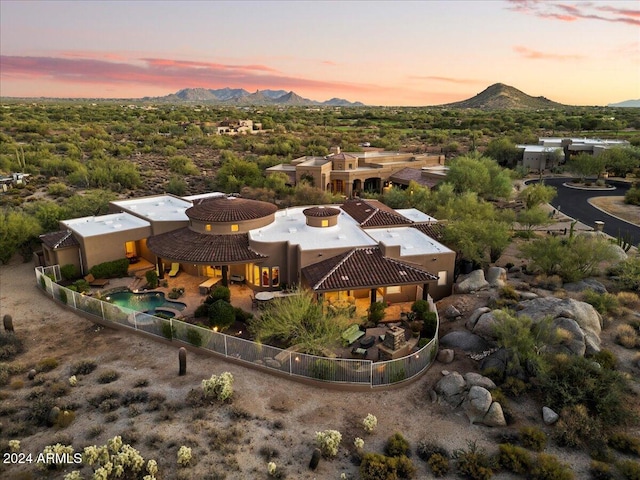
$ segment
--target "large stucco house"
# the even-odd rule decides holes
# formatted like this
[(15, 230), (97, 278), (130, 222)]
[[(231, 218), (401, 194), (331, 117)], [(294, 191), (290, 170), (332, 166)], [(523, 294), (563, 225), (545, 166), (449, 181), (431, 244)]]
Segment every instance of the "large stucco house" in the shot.
[(341, 152), (339, 147), (335, 147), (332, 153), (326, 156), (305, 156), (292, 160), (290, 164), (280, 164), (266, 169), (266, 174), (283, 173), (289, 177), (289, 183), (294, 186), (302, 181), (306, 181), (322, 190), (344, 195), (348, 197), (355, 196), (364, 191), (381, 192), (384, 187), (388, 185), (391, 176), (404, 169), (412, 168), (419, 177), (422, 167), (444, 166), (445, 155), (420, 154), (386, 151), (349, 152)]
[(218, 279), (225, 285), (231, 279), (241, 279), (255, 291), (272, 290), (299, 284), (328, 297), (346, 292), (350, 297), (397, 302), (426, 298), (428, 292), (435, 300), (449, 295), (452, 291), (455, 253), (438, 241), (443, 228), (435, 219), (415, 209), (394, 210), (377, 201), (350, 199), (339, 205), (298, 207), (279, 210), (274, 204), (215, 193), (205, 195), (182, 197), (163, 195), (110, 202), (110, 214), (62, 221), (60, 231), (41, 235), (46, 265), (74, 264), (83, 274), (98, 263), (122, 258), (143, 259), (162, 274), (168, 266), (178, 263), (182, 272), (203, 278)]

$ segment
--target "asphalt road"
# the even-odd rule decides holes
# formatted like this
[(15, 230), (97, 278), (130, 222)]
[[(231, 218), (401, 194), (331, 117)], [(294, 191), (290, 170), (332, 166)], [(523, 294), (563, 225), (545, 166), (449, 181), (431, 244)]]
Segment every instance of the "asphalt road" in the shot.
[[(616, 190), (594, 191), (575, 189), (563, 186), (563, 183), (567, 182), (568, 178), (545, 178), (544, 183), (557, 188), (557, 195), (551, 205), (566, 215), (575, 219), (586, 225), (593, 227), (597, 220), (604, 222), (604, 232), (614, 237), (629, 235), (632, 245), (638, 245), (640, 241), (640, 227), (607, 214), (588, 203), (589, 198), (601, 196), (623, 196), (630, 187), (629, 183), (611, 180), (606, 183), (616, 186)], [(527, 183), (538, 183), (537, 179)], [(640, 223), (640, 217), (637, 222)]]

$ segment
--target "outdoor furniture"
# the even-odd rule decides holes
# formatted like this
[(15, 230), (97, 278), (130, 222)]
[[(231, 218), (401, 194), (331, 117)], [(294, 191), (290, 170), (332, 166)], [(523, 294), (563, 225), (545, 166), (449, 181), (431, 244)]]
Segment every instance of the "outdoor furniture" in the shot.
[(180, 264), (178, 263), (172, 263), (171, 268), (172, 269), (168, 272), (168, 276), (170, 277), (174, 277), (177, 276), (178, 273), (180, 268)]
[(199, 285), (199, 290), (200, 294), (205, 295), (209, 293), (211, 287), (215, 285), (219, 280), (219, 279), (215, 277), (211, 277)]
[(350, 345), (365, 335), (365, 332), (361, 331), (358, 324), (353, 324), (346, 329), (346, 330), (342, 332), (341, 337), (345, 345)]
[(362, 338), (359, 343), (362, 348), (368, 348), (372, 347), (375, 343), (375, 337), (370, 335)]
[(245, 277), (241, 275), (233, 274), (231, 274), (229, 280), (233, 283), (242, 283), (245, 281)]
[(83, 278), (86, 280), (88, 284), (93, 287), (103, 287), (110, 283), (108, 279), (97, 279), (91, 274), (89, 274)]
[(355, 347), (351, 350), (352, 355), (360, 357), (364, 359), (367, 355), (367, 349)]

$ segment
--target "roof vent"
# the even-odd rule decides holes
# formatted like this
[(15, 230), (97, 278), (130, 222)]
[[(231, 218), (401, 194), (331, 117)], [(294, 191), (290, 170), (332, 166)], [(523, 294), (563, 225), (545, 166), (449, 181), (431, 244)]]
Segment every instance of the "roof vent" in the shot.
[(346, 235), (344, 234), (340, 234), (336, 237), (340, 240), (342, 240), (346, 239)]
[(347, 281), (349, 280), (349, 277), (346, 275), (342, 275), (340, 278), (342, 279), (340, 280)]
[(291, 227), (288, 229), (289, 233), (293, 233), (292, 234), (297, 232), (297, 228), (293, 227)]
[(402, 270), (398, 272), (399, 274), (399, 275), (403, 276), (407, 276), (407, 272), (403, 270)]

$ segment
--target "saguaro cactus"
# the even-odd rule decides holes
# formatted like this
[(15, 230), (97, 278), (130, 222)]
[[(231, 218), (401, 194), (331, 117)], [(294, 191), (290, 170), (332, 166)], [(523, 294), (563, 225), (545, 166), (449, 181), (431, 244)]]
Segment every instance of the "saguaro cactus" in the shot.
[(186, 348), (182, 347), (179, 350), (179, 376), (183, 376), (186, 375), (187, 366), (187, 362), (186, 353), (187, 353)]
[(12, 319), (11, 315), (7, 314), (5, 314), (3, 318), (3, 320), (4, 330), (8, 332), (14, 332), (13, 322)]

